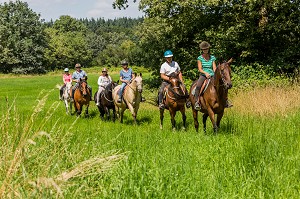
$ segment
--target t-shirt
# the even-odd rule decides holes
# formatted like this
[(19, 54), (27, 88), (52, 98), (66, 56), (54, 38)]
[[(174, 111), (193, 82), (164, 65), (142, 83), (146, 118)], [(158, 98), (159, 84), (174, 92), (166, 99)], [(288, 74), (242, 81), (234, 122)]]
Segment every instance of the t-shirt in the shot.
[(132, 76), (132, 70), (130, 67), (127, 72), (123, 70), (120, 71), (120, 78), (121, 76), (123, 80), (131, 80)]
[(87, 77), (87, 75), (85, 71), (81, 70), (79, 72), (77, 71), (74, 72), (72, 76), (72, 79), (79, 80), (81, 78), (82, 79), (86, 77)]
[(99, 76), (98, 81), (98, 83), (99, 87), (103, 86), (101, 87), (106, 87), (108, 84), (112, 82), (112, 81), (111, 77), (107, 75), (108, 76), (104, 76), (103, 75)]
[(167, 75), (165, 76), (170, 76), (172, 73), (176, 72), (176, 73), (180, 72), (180, 68), (178, 63), (174, 61), (173, 61), (169, 64), (168, 62), (164, 62), (161, 66), (160, 71), (160, 73)]
[(71, 82), (72, 79), (72, 75), (70, 74), (66, 75), (68, 74), (64, 74), (63, 77), (63, 81), (66, 85), (67, 82)]
[(206, 60), (201, 54), (197, 59), (197, 60), (201, 61), (202, 65), (202, 69), (206, 72), (210, 74), (210, 76), (214, 76), (213, 66), (213, 62), (217, 59), (212, 55), (210, 55), (210, 59), (208, 60)]

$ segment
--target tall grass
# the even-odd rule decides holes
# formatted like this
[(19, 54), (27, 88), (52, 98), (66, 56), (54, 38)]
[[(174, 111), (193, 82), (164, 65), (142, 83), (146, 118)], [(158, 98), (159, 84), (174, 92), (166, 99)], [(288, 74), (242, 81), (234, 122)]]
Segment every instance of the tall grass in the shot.
[[(54, 198), (58, 197), (73, 198), (299, 198), (300, 156), (300, 122), (299, 97), (300, 92), (298, 87), (278, 88), (271, 87), (237, 92), (231, 95), (234, 107), (226, 110), (218, 135), (214, 137), (210, 121), (207, 136), (201, 132), (197, 134), (194, 129), (191, 110), (187, 110), (187, 131), (172, 132), (169, 112), (165, 113), (164, 129), (159, 131), (159, 113), (158, 108), (149, 103), (142, 103), (138, 115), (138, 125), (132, 125), (133, 120), (129, 111), (125, 111), (124, 124), (100, 120), (95, 104), (91, 105), (89, 118), (66, 115), (63, 103), (58, 101), (58, 90), (52, 90), (60, 80), (60, 76), (51, 75), (17, 79), (3, 78), (0, 86), (1, 104), (1, 157), (0, 183), (2, 196), (11, 197)], [(92, 87), (96, 88), (97, 74), (91, 74), (88, 79)], [(176, 117), (178, 130), (182, 124), (180, 113)], [(152, 92), (144, 92), (146, 99), (154, 97)], [(45, 89), (40, 96), (41, 89)], [(280, 97), (274, 94), (280, 93)]]

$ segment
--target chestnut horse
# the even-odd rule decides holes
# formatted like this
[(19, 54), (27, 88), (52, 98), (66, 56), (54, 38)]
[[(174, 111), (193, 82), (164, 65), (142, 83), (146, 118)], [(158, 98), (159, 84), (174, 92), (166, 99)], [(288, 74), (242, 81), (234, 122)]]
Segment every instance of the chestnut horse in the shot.
[(141, 75), (137, 75), (134, 79), (132, 79), (130, 84), (125, 87), (123, 95), (123, 99), (121, 103), (118, 103), (117, 101), (119, 97), (118, 93), (120, 88), (120, 85), (119, 85), (113, 89), (113, 95), (114, 103), (116, 107), (116, 109), (120, 117), (120, 122), (123, 123), (123, 117), (124, 111), (128, 108), (130, 111), (133, 117), (135, 125), (137, 123), (136, 120), (138, 110), (141, 99), (141, 95), (143, 88), (142, 78), (142, 74), (139, 74)]
[[(169, 85), (165, 87), (164, 92), (164, 98), (163, 102), (165, 106), (165, 109), (168, 109), (170, 113), (172, 126), (173, 131), (176, 130), (175, 125), (176, 124), (175, 120), (175, 116), (177, 111), (180, 111), (182, 115), (183, 124), (183, 128), (185, 131), (186, 125), (185, 105), (187, 93), (186, 95), (185, 90), (183, 87), (183, 85), (179, 78), (177, 74), (173, 73), (170, 77), (169, 81), (170, 83)], [(164, 128), (163, 127), (164, 109), (160, 109), (160, 129)]]
[[(115, 121), (116, 115), (115, 107), (112, 96), (112, 92), (114, 88), (118, 85), (116, 82), (112, 82), (108, 84), (102, 92), (99, 97), (99, 102), (98, 109), (100, 113), (100, 116), (103, 121), (104, 118), (105, 113), (108, 120), (110, 117), (110, 109), (114, 110), (113, 111), (113, 116), (112, 120)], [(94, 96), (94, 99), (97, 99), (97, 93), (99, 92), (96, 92)]]
[(83, 105), (86, 105), (85, 115), (88, 116), (88, 110), (91, 97), (91, 94), (89, 89), (88, 89), (86, 80), (82, 79), (80, 79), (80, 80), (78, 83), (78, 88), (76, 88), (74, 95), (74, 103), (75, 111), (77, 114), (77, 116), (81, 116), (79, 115), (81, 114)]
[[(201, 103), (201, 107), (200, 111), (205, 114), (203, 114), (203, 124), (204, 134), (206, 131), (206, 121), (209, 116), (212, 123), (215, 134), (220, 126), (221, 120), (223, 116), (226, 103), (228, 90), (232, 87), (231, 76), (231, 70), (230, 66), (232, 59), (228, 61), (218, 65), (216, 69), (214, 77), (210, 79), (209, 83), (206, 89), (203, 94), (199, 93), (199, 102)], [(196, 84), (198, 80), (195, 80), (191, 86), (190, 91), (190, 98), (192, 105), (193, 115), (195, 128), (197, 132), (199, 127), (198, 118), (198, 111), (194, 109), (194, 107), (196, 100), (194, 95), (195, 91)], [(217, 119), (215, 122), (215, 115), (217, 115)]]

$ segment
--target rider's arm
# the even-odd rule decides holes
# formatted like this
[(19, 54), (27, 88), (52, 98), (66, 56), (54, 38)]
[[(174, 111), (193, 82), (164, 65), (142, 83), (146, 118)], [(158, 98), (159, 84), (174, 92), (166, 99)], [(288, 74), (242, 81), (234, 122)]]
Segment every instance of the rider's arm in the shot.
[(181, 82), (184, 83), (183, 80), (182, 74), (181, 71), (179, 71), (178, 76)]
[(216, 70), (216, 64), (214, 60), (212, 64), (213, 68), (214, 73)]
[(197, 60), (198, 65), (198, 69), (200, 73), (205, 74), (205, 75), (208, 79), (210, 76), (210, 74), (204, 71), (202, 67), (202, 62), (199, 60)]
[(169, 82), (169, 77), (163, 73), (159, 74), (161, 75), (161, 79), (165, 80), (165, 81)]

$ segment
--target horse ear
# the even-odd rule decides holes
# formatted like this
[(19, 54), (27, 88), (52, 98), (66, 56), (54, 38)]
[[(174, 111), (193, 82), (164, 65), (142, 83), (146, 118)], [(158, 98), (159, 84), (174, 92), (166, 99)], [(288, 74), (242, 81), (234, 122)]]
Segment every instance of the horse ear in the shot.
[(230, 58), (230, 60), (226, 62), (229, 64), (231, 64), (233, 62), (233, 58)]
[(139, 77), (142, 77), (142, 73), (138, 74), (141, 76)]
[(119, 84), (119, 80), (115, 83)]

